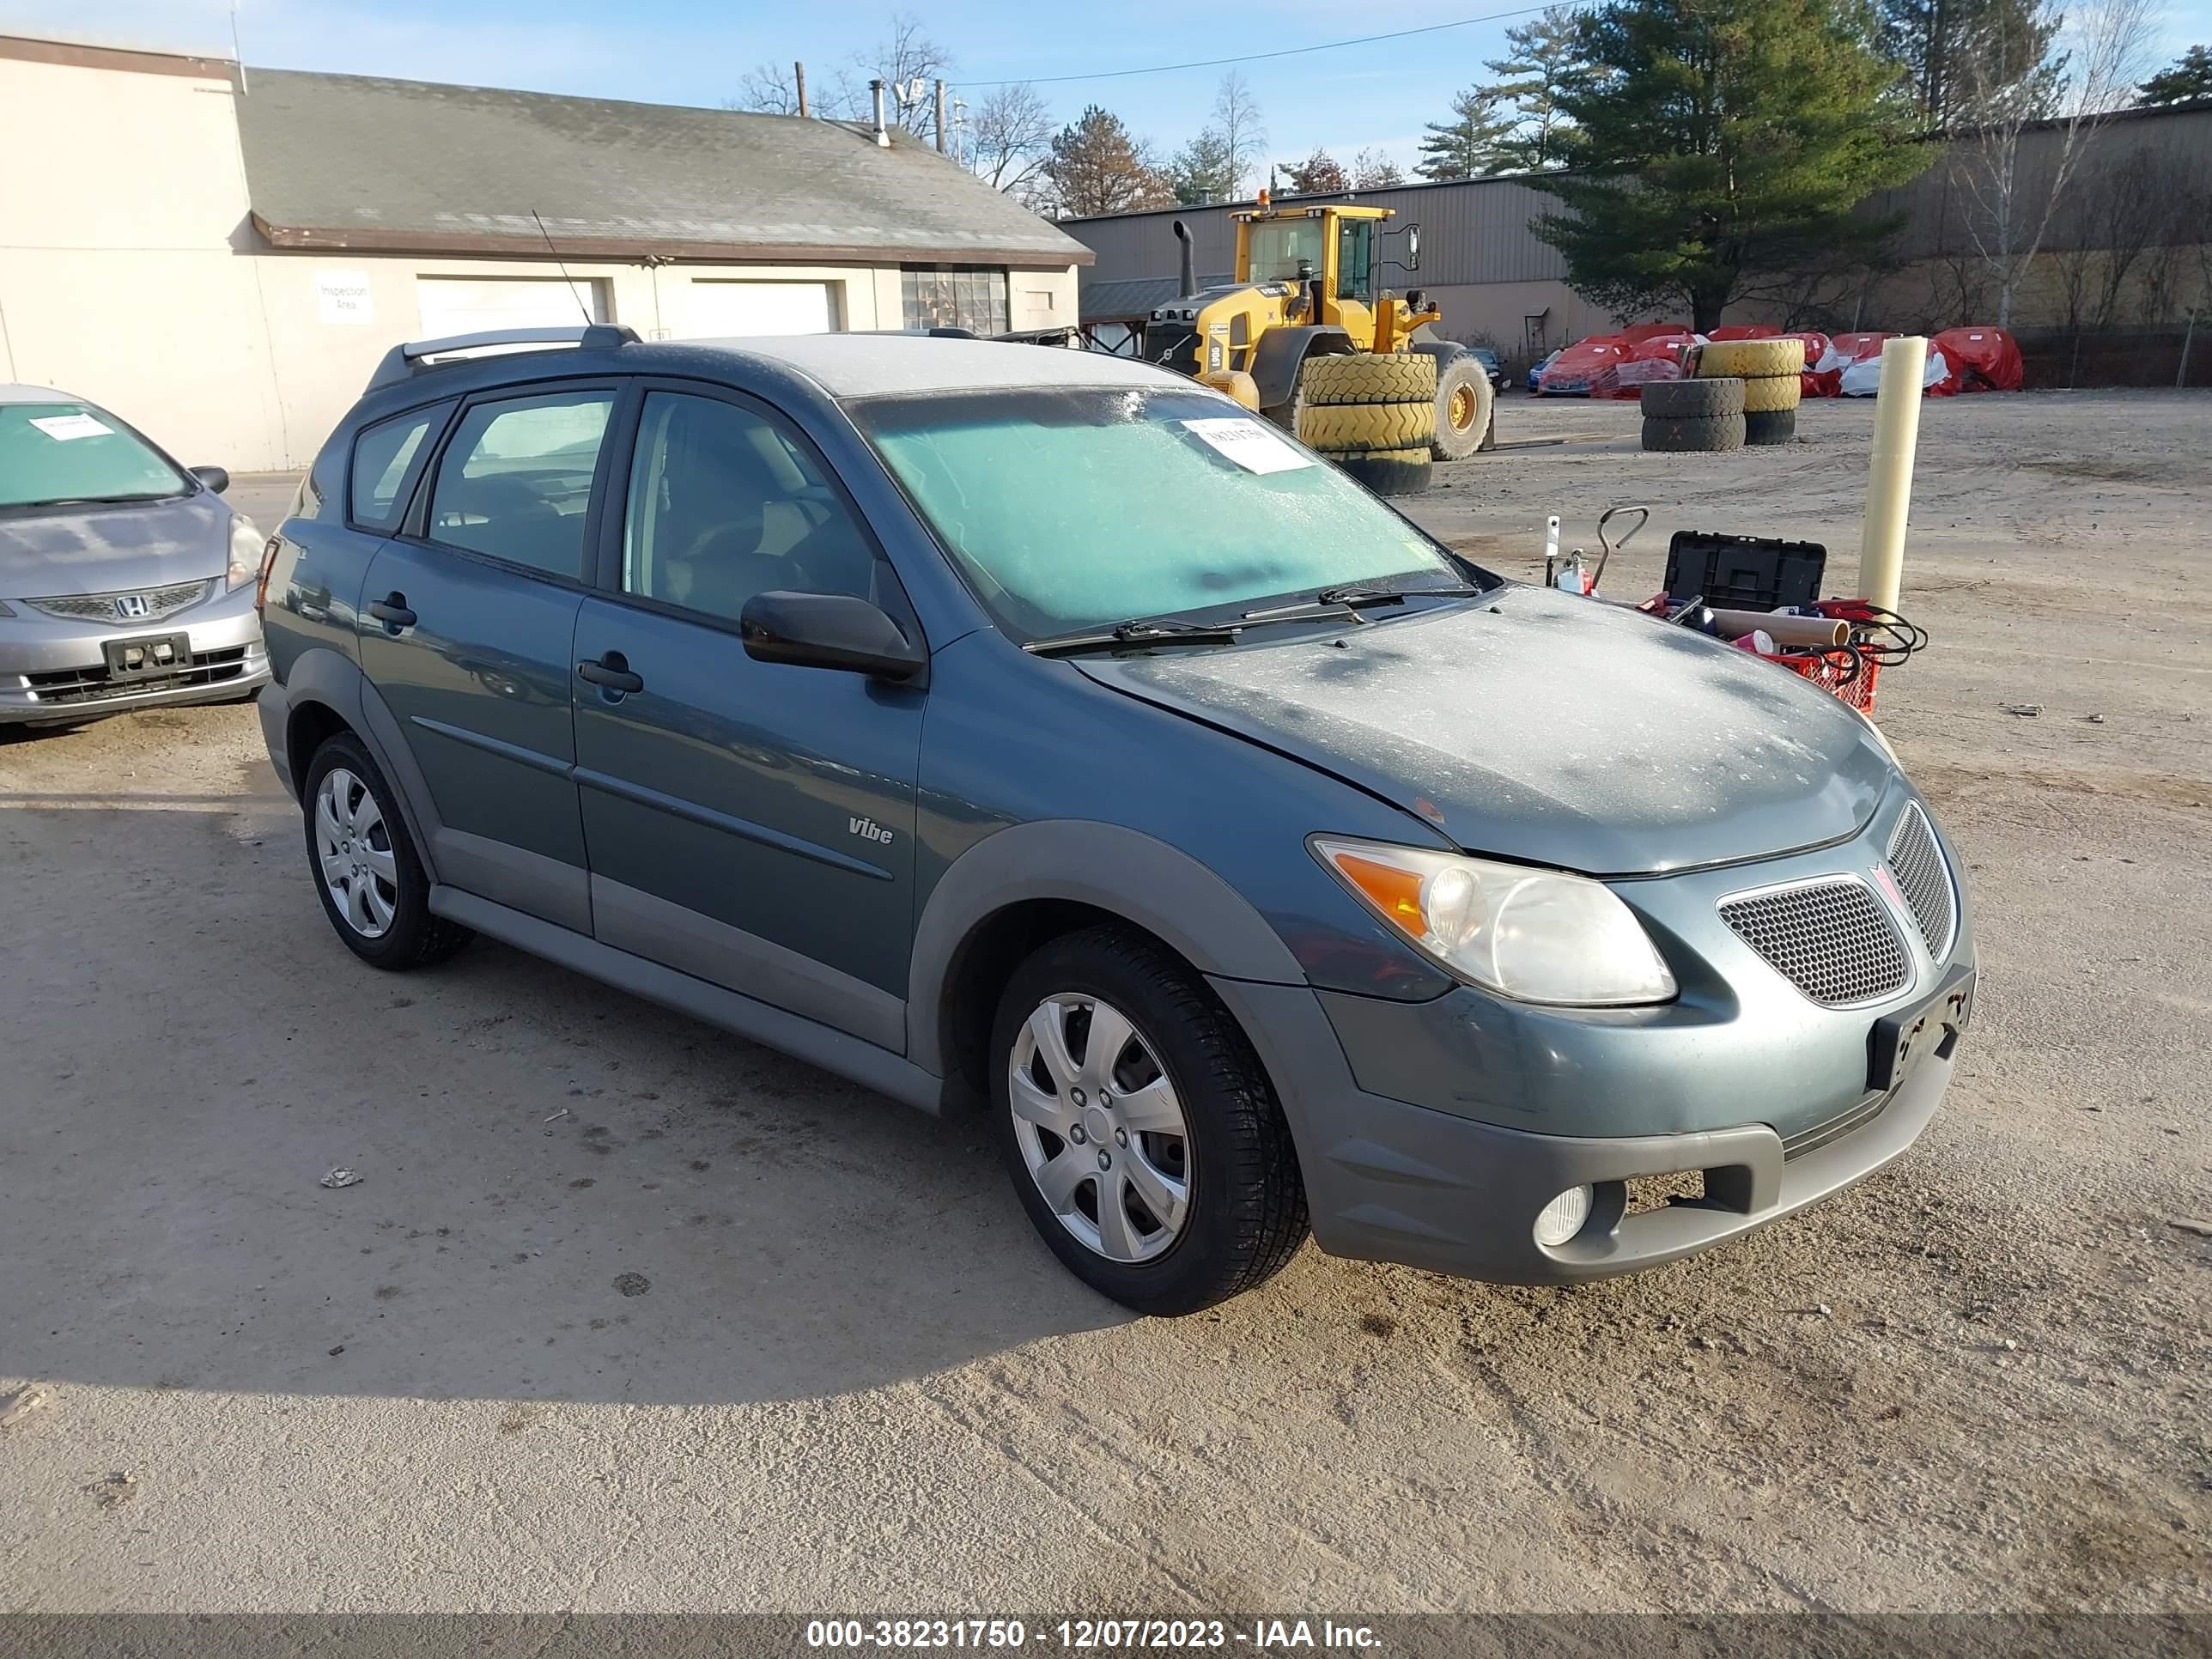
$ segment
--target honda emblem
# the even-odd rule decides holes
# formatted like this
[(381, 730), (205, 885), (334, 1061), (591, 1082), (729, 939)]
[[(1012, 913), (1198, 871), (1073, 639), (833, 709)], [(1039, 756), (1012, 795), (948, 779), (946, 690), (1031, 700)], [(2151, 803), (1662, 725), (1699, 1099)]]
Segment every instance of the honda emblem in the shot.
[(117, 596), (113, 602), (113, 607), (118, 620), (131, 620), (145, 618), (149, 613), (149, 606), (146, 597), (141, 594)]

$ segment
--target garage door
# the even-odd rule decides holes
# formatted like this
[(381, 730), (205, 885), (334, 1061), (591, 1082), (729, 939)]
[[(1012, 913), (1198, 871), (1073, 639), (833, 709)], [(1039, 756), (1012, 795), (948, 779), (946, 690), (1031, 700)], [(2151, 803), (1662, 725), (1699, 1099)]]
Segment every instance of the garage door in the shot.
[(704, 338), (763, 335), (787, 335), (835, 331), (839, 325), (830, 283), (771, 281), (694, 281), (690, 283), (687, 310), (687, 331), (693, 337)]
[(472, 278), (417, 276), (416, 286), (422, 337), (435, 338), (502, 328), (580, 325), (587, 311), (594, 322), (607, 319), (604, 282), (582, 278), (571, 283), (560, 278)]

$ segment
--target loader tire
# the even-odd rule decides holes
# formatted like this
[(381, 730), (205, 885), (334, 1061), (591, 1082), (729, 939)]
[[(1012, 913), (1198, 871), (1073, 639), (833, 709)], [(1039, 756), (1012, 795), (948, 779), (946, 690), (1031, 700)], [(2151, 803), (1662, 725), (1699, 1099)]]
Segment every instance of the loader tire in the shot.
[(1435, 359), (1413, 353), (1350, 353), (1308, 357), (1302, 366), (1298, 390), (1305, 408), (1341, 404), (1416, 404), (1433, 407), (1437, 391)]
[(1482, 364), (1468, 354), (1448, 359), (1438, 359), (1433, 422), (1434, 435), (1430, 448), (1433, 460), (1457, 460), (1468, 459), (1492, 441), (1495, 392)]
[(1786, 444), (1795, 441), (1797, 411), (1793, 408), (1746, 412), (1745, 417), (1745, 443), (1748, 446)]
[(1740, 377), (1747, 379), (1786, 375), (1796, 376), (1803, 369), (1804, 342), (1794, 339), (1753, 339), (1711, 342), (1700, 349), (1698, 374), (1700, 378)]
[(1741, 414), (1710, 417), (1647, 418), (1643, 422), (1642, 447), (1644, 450), (1676, 453), (1735, 451), (1742, 448), (1746, 441), (1746, 417)]
[(1401, 404), (1336, 404), (1310, 407), (1303, 412), (1299, 438), (1310, 447), (1330, 456), (1404, 449), (1428, 444), (1433, 433), (1433, 412), (1421, 405)]
[(1377, 495), (1393, 496), (1422, 493), (1431, 487), (1432, 460), (1425, 441), (1419, 447), (1389, 451), (1375, 451), (1331, 457), (1346, 474)]
[(1641, 388), (1641, 410), (1646, 419), (1713, 418), (1741, 414), (1745, 409), (1745, 383), (1737, 378), (1715, 378), (1653, 382)]
[(1783, 375), (1754, 377), (1744, 380), (1744, 409), (1747, 413), (1795, 410), (1802, 399), (1802, 379), (1796, 373)]

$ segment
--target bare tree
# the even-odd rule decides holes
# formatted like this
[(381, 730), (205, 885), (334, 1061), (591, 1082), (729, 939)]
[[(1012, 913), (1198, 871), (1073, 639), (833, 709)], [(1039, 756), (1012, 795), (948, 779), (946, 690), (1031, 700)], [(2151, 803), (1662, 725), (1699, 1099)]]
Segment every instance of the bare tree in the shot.
[(1026, 82), (997, 86), (966, 118), (958, 132), (958, 153), (968, 169), (999, 190), (1026, 200), (1050, 155), (1054, 129), (1048, 106), (1034, 88)]
[(1373, 148), (1363, 148), (1355, 154), (1350, 166), (1352, 185), (1354, 189), (1364, 191), (1392, 187), (1404, 184), (1403, 172), (1386, 155)]
[[(729, 109), (787, 115), (801, 113), (793, 64), (763, 63), (740, 76), (737, 95), (723, 103)], [(854, 118), (866, 113), (850, 76), (842, 70), (833, 70), (826, 76), (809, 83), (807, 114), (831, 119)]]
[(935, 141), (934, 80), (945, 76), (953, 65), (953, 56), (924, 33), (924, 26), (915, 15), (902, 10), (891, 15), (890, 34), (871, 52), (856, 53), (850, 61), (852, 70), (860, 79), (882, 79), (885, 83), (888, 118), (920, 139)]
[(1222, 143), (1228, 174), (1227, 188), (1232, 197), (1241, 190), (1243, 181), (1258, 163), (1268, 136), (1249, 84), (1233, 70), (1218, 84), (1212, 109), (1214, 125)]
[[(2112, 112), (2124, 105), (2140, 76), (2152, 33), (2153, 0), (2090, 0), (2062, 22), (2068, 55), (2052, 67), (2063, 74), (2062, 113), (2047, 143), (2031, 146), (2024, 142), (2038, 114), (2039, 76), (2030, 76), (2002, 86), (1972, 58), (1960, 66), (1967, 82), (1964, 104), (1972, 130), (1962, 133), (1949, 153), (1951, 183), (1960, 199), (1964, 229), (1996, 292), (1998, 326), (2008, 325), (2017, 288), (2042, 247), (2096, 135)], [(2042, 0), (2024, 26), (2046, 28), (2061, 19), (2054, 0)], [(2002, 64), (2003, 53), (1990, 53), (1990, 63)]]

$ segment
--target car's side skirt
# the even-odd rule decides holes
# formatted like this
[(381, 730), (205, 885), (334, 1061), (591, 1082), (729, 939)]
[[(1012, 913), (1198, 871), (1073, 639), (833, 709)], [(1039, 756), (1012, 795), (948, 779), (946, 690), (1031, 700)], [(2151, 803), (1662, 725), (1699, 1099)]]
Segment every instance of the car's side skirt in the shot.
[(949, 1103), (946, 1082), (894, 1053), (830, 1027), (599, 942), (574, 931), (446, 884), (432, 887), (428, 902), (433, 912), (513, 946), (787, 1054), (934, 1115)]

